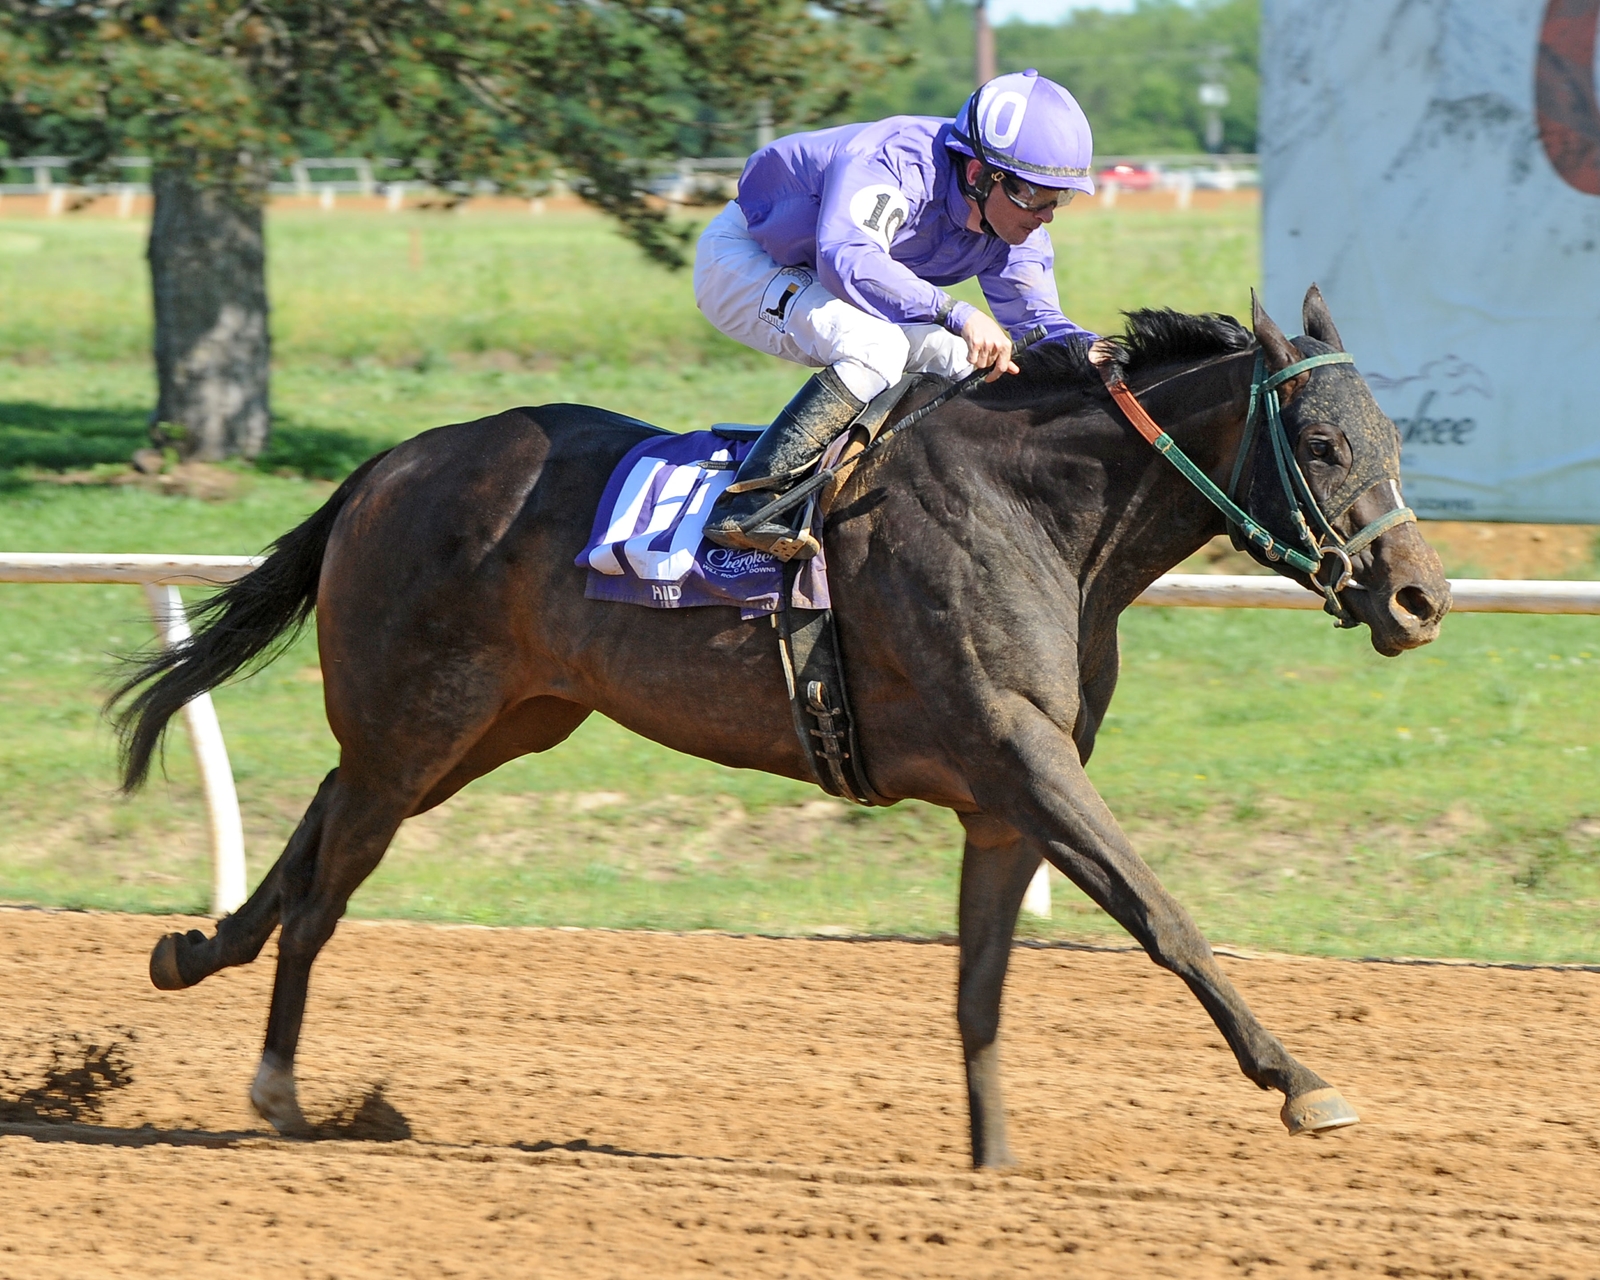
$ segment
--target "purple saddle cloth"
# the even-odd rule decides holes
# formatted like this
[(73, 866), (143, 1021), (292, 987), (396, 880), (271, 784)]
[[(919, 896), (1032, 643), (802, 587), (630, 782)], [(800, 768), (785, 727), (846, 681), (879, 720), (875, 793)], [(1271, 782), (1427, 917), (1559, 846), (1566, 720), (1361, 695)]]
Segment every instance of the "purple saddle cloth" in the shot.
[[(784, 580), (783, 563), (764, 552), (721, 548), (703, 539), (704, 526), (714, 503), (731, 482), (754, 441), (729, 438), (707, 430), (683, 434), (664, 433), (644, 439), (621, 459), (608, 480), (595, 515), (590, 537), (574, 563), (588, 570), (585, 594), (588, 598), (668, 609), (715, 605), (739, 607), (745, 619), (778, 611)], [(802, 565), (793, 582), (791, 604), (803, 608), (830, 608), (824, 556), (820, 554)]]

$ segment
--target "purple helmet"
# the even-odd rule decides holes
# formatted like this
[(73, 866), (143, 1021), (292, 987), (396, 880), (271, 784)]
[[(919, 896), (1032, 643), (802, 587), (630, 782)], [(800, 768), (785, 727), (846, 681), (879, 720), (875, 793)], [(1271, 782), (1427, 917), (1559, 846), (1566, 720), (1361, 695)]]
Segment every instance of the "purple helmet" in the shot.
[[(1016, 175), (1042, 187), (1077, 190), (1092, 195), (1095, 189), (1090, 173), (1092, 138), (1089, 122), (1077, 101), (1063, 88), (1031, 69), (994, 78), (971, 95), (956, 118), (947, 145), (991, 167)], [(980, 187), (985, 193), (992, 180), (980, 176)]]

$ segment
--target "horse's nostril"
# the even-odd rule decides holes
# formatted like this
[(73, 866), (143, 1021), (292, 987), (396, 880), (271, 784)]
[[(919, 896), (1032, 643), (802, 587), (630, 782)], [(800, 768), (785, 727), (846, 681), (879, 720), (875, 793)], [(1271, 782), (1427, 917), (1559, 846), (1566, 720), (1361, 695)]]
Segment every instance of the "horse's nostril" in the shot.
[(1432, 620), (1437, 614), (1437, 607), (1425, 590), (1418, 586), (1411, 585), (1401, 588), (1395, 595), (1395, 600), (1400, 608), (1420, 621), (1425, 623)]

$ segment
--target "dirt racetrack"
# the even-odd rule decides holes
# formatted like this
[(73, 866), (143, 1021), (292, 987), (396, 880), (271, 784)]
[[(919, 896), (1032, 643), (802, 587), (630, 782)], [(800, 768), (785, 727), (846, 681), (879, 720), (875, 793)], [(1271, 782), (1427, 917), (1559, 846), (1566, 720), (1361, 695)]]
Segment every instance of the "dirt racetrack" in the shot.
[(1019, 949), (1008, 986), (1004, 1054), (1019, 1168), (1003, 1177), (966, 1168), (963, 1085), (952, 1016), (955, 951), (950, 946), (346, 923), (316, 969), (300, 1068), (302, 1101), (328, 1138), (292, 1143), (267, 1136), (244, 1101), (264, 1022), (273, 953), (182, 994), (158, 994), (144, 976), (147, 948), (174, 920), (0, 909), (0, 1276), (699, 1276), (1275, 1276), (1600, 1277), (1600, 974), (1265, 958), (1223, 960), (1268, 1024), (1358, 1106), (1365, 1123), (1322, 1139), (1288, 1139), (1276, 1120), (1277, 1099), (1249, 1086), (1187, 990), (1138, 954)]

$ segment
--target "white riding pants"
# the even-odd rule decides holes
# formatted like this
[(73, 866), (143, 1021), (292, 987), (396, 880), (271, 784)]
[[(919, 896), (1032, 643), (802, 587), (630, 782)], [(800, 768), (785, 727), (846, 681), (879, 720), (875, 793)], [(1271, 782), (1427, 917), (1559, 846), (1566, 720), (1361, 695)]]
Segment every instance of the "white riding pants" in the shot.
[(965, 340), (936, 324), (897, 325), (873, 316), (826, 290), (809, 267), (780, 267), (752, 237), (739, 204), (732, 201), (707, 226), (698, 241), (693, 280), (697, 306), (719, 331), (740, 343), (802, 365), (832, 368), (853, 394), (866, 402), (910, 372), (925, 372), (955, 379), (971, 372)]

